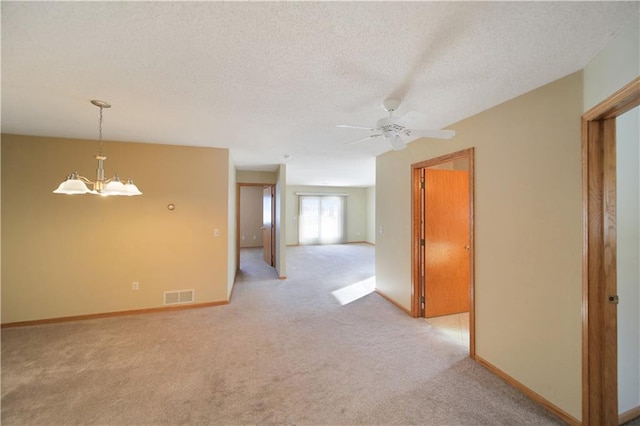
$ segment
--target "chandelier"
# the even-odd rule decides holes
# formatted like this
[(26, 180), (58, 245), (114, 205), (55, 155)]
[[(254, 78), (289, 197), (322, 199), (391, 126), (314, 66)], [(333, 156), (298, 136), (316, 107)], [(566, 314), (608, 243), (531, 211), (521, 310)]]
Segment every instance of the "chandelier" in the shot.
[[(73, 195), (78, 194), (98, 194), (104, 196), (120, 195), (125, 196), (141, 195), (142, 194), (131, 178), (126, 179), (124, 184), (116, 173), (112, 178), (105, 179), (104, 161), (107, 157), (103, 153), (102, 129), (103, 117), (103, 108), (111, 108), (110, 104), (106, 102), (98, 100), (91, 100), (91, 103), (100, 108), (99, 123), (99, 149), (98, 154), (94, 156), (98, 161), (98, 167), (96, 171), (96, 180), (92, 181), (80, 175), (76, 172), (69, 173), (67, 177), (52, 193)], [(87, 185), (92, 186), (91, 190)]]

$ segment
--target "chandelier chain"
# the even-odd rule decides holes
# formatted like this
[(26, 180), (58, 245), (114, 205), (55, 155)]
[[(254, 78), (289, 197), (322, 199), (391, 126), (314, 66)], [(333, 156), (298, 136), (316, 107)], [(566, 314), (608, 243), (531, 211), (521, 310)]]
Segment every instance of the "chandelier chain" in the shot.
[(103, 138), (102, 134), (103, 114), (103, 107), (101, 106), (98, 108), (100, 109), (99, 122), (99, 155), (103, 157)]

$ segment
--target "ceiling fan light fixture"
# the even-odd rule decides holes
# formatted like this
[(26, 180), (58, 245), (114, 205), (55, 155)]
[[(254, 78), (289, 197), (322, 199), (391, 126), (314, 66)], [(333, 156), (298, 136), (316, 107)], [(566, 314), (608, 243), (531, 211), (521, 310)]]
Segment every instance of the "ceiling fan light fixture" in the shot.
[(385, 138), (391, 141), (392, 140), (397, 138), (398, 136), (397, 132), (393, 129), (387, 129), (389, 130), (384, 130), (383, 134)]
[(455, 135), (455, 131), (449, 130), (421, 129), (408, 128), (415, 120), (417, 116), (422, 118), (422, 114), (415, 112), (410, 112), (399, 118), (393, 117), (393, 112), (397, 110), (401, 102), (398, 98), (388, 98), (383, 101), (382, 105), (389, 115), (378, 120), (375, 128), (370, 128), (362, 126), (356, 126), (341, 124), (336, 127), (368, 130), (373, 133), (369, 136), (346, 143), (349, 144), (357, 143), (382, 136), (388, 141), (394, 151), (402, 150), (406, 148), (406, 144), (416, 139), (423, 137), (442, 139), (449, 139)]
[(399, 99), (393, 98), (389, 98), (384, 100), (382, 104), (384, 109), (389, 112), (392, 113), (392, 112), (397, 110), (401, 102)]
[(387, 139), (390, 143), (394, 151), (399, 151), (405, 149), (407, 146), (405, 142), (397, 135), (395, 137), (391, 139)]

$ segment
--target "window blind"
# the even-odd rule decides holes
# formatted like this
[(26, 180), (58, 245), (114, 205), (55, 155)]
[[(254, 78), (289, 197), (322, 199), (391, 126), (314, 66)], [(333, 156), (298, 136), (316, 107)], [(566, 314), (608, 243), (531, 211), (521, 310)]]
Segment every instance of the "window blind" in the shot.
[(346, 242), (346, 207), (346, 197), (339, 195), (299, 195), (299, 244), (303, 245), (318, 244), (336, 244)]

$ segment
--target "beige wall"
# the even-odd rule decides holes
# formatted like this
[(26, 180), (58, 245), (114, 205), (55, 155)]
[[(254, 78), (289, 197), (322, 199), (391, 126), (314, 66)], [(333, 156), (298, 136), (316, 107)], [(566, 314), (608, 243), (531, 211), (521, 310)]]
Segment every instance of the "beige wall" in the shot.
[(263, 233), (262, 229), (263, 221), (263, 186), (240, 186), (240, 247), (263, 247)]
[(299, 243), (298, 238), (299, 198), (296, 194), (297, 192), (347, 194), (346, 201), (346, 220), (347, 242), (360, 242), (365, 241), (367, 232), (367, 188), (344, 187), (302, 186), (287, 186), (287, 205), (286, 210), (287, 232), (287, 237), (286, 241), (287, 245), (295, 245)]
[(411, 193), (410, 168), (411, 164), (475, 146), (476, 354), (579, 420), (581, 416), (581, 309), (582, 209), (580, 116), (582, 111), (582, 73), (578, 72), (451, 126), (458, 133), (451, 141), (421, 140), (411, 143), (406, 150), (384, 154), (377, 159), (376, 214), (377, 225), (384, 230), (376, 238), (376, 280), (378, 288), (406, 308), (410, 308), (411, 286)]
[[(227, 231), (230, 222), (228, 205), (230, 177), (228, 149), (196, 148), (148, 144), (105, 142), (107, 173), (120, 172), (123, 177), (132, 175), (144, 195), (137, 197), (103, 197), (87, 195), (70, 196), (51, 193), (70, 171), (76, 170), (93, 179), (97, 162), (93, 157), (97, 148), (95, 141), (2, 135), (2, 319), (3, 323), (163, 306), (163, 291), (195, 289), (195, 302), (225, 301), (229, 290), (228, 247), (231, 236)], [(140, 290), (132, 291), (132, 281), (139, 281)], [(167, 209), (168, 203), (176, 204), (174, 212)], [(220, 236), (213, 236), (216, 228)]]
[(249, 183), (256, 184), (254, 183), (275, 184), (278, 177), (278, 172), (251, 171), (242, 171), (238, 170), (236, 177), (238, 183)]

